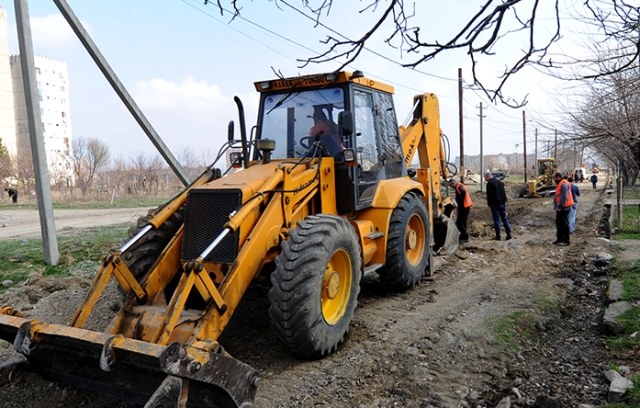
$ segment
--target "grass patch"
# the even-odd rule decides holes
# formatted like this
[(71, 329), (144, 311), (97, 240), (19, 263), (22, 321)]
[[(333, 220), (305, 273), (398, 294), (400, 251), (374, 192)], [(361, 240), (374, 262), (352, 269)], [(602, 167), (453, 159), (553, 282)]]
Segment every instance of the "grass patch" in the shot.
[(612, 404), (608, 404), (600, 407), (605, 408), (640, 408), (640, 374), (639, 376), (632, 377), (633, 387), (627, 390), (624, 396), (625, 402)]
[[(44, 253), (41, 239), (21, 239), (0, 242), (0, 281), (9, 280), (18, 283), (27, 279), (30, 273), (35, 272), (47, 276), (70, 276), (75, 272), (95, 274), (103, 257), (121, 244), (126, 237), (127, 231), (117, 226), (108, 226), (88, 229), (78, 234), (58, 237), (58, 245), (60, 256), (59, 264), (55, 266), (45, 264)], [(0, 286), (0, 294), (7, 289)]]
[(616, 234), (616, 238), (635, 239), (640, 239), (640, 211), (639, 207), (634, 205), (635, 206), (622, 206), (622, 212), (621, 216), (622, 222), (621, 226), (618, 225), (617, 217), (614, 217), (613, 226), (619, 228), (619, 234)]
[(534, 311), (517, 311), (507, 315), (493, 319), (488, 321), (488, 325), (494, 334), (493, 344), (498, 348), (504, 350), (509, 349), (519, 351), (534, 336), (534, 332), (544, 326), (542, 319), (551, 318), (559, 313), (559, 308), (558, 301), (554, 296), (552, 292), (546, 291), (541, 291), (531, 295), (531, 303), (536, 306)]
[(489, 322), (489, 326), (493, 330), (494, 334), (493, 344), (498, 348), (504, 350), (509, 349), (520, 350), (522, 345), (531, 338), (531, 332), (536, 322), (531, 313), (524, 311), (518, 311), (501, 317)]
[(549, 292), (539, 292), (532, 295), (532, 301), (533, 303), (543, 315), (550, 315), (554, 314), (558, 311), (557, 302)]
[(632, 265), (627, 266), (625, 265), (617, 268), (614, 274), (617, 279), (623, 282), (624, 288), (624, 292), (620, 300), (633, 301), (640, 300), (640, 262), (637, 262)]
[[(114, 200), (113, 206), (111, 205), (110, 200), (102, 201), (91, 201), (83, 202), (79, 201), (71, 203), (53, 203), (53, 209), (99, 209), (122, 208), (154, 208), (165, 203), (170, 199), (167, 197), (157, 197), (155, 198), (126, 198)], [(4, 211), (13, 210), (18, 210), (31, 209), (35, 210), (38, 208), (36, 203), (27, 203), (23, 204), (0, 204), (0, 210)]]
[[(607, 344), (609, 349), (616, 352), (627, 351), (640, 350), (640, 312), (640, 308), (634, 307), (615, 319), (622, 324), (626, 331), (622, 334), (610, 337), (607, 340)], [(631, 337), (632, 333), (639, 332), (635, 337)]]

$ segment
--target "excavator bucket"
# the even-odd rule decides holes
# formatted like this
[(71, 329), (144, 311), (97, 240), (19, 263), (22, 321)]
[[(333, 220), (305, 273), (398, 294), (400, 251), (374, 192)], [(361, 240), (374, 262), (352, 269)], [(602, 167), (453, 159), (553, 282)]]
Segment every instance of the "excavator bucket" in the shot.
[(186, 407), (187, 401), (189, 407), (235, 407), (248, 408), (253, 407), (260, 376), (258, 371), (226, 354), (217, 344), (209, 351), (175, 342), (167, 346), (163, 346), (143, 341), (66, 326), (49, 324), (5, 314), (0, 316), (0, 338), (13, 343), (15, 350), (23, 354), (29, 363), (26, 368), (53, 380), (63, 382), (116, 398), (151, 407)]
[(439, 218), (434, 221), (434, 250), (437, 252), (443, 251), (448, 254), (452, 254), (457, 250), (458, 246), (459, 232), (455, 223), (452, 219), (443, 214)]

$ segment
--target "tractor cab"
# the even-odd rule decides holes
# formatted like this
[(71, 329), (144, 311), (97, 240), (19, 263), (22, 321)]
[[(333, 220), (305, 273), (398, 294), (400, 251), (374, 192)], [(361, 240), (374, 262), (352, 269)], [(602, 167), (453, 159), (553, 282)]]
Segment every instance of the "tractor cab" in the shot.
[[(370, 207), (379, 181), (406, 176), (400, 137), (392, 98), (393, 88), (366, 78), (359, 72), (352, 73), (341, 72), (321, 75), (258, 82), (254, 85), (261, 95), (256, 138), (275, 140), (275, 148), (271, 153), (272, 160), (303, 159), (320, 155), (333, 157), (335, 161), (336, 189), (340, 192), (337, 204), (340, 213), (347, 213)], [(254, 159), (258, 159), (259, 152), (255, 152)]]

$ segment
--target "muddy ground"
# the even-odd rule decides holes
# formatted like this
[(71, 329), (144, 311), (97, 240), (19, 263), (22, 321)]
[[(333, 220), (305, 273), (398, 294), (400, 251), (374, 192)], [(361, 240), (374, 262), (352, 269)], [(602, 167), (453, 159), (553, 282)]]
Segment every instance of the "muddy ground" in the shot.
[[(359, 301), (347, 340), (335, 354), (321, 360), (307, 361), (294, 358), (272, 337), (269, 326), (267, 287), (258, 285), (250, 289), (220, 341), (229, 353), (261, 371), (262, 377), (255, 406), (263, 408), (280, 407), (495, 407), (508, 396), (512, 407), (562, 407), (595, 406), (606, 403), (608, 384), (603, 372), (613, 363), (605, 350), (600, 324), (609, 270), (592, 264), (592, 258), (601, 252), (614, 253), (616, 249), (608, 240), (596, 238), (593, 229), (597, 226), (605, 194), (604, 189), (591, 190), (589, 183), (583, 183), (576, 232), (569, 247), (558, 247), (551, 244), (555, 237), (554, 213), (549, 199), (510, 199), (507, 210), (516, 236), (512, 241), (492, 241), (491, 215), (479, 192), (474, 192), (474, 203), (469, 222), (471, 240), (453, 255), (436, 255), (436, 273), (405, 293), (389, 293), (373, 275), (363, 280)], [(0, 407), (97, 407), (122, 408), (135, 406), (63, 385), (51, 382), (19, 369), (0, 370)], [(12, 288), (0, 297), (0, 304), (9, 303), (21, 308), (28, 317), (66, 324), (81, 299), (88, 276), (53, 279), (33, 276), (23, 286)], [(523, 345), (513, 346), (497, 343), (493, 327), (501, 318), (515, 312), (526, 312), (533, 320)], [(98, 319), (106, 320), (118, 303), (114, 290), (98, 312)], [(0, 362), (15, 356), (10, 345), (0, 340)], [(636, 374), (640, 368), (637, 364), (626, 362)], [(517, 186), (508, 186), (511, 197), (515, 197)]]

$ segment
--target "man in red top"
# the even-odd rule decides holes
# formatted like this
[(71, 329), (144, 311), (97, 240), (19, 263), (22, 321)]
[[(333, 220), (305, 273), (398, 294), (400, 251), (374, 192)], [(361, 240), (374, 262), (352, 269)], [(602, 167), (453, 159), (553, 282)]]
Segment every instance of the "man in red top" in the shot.
[(570, 235), (569, 212), (574, 203), (572, 192), (571, 185), (568, 181), (564, 179), (562, 173), (558, 172), (553, 174), (553, 179), (556, 184), (556, 192), (554, 200), (554, 208), (556, 212), (556, 217), (557, 239), (552, 243), (561, 246), (568, 246), (570, 243)]
[(327, 117), (322, 110), (319, 110), (314, 116), (314, 126), (311, 127), (310, 134), (312, 141), (320, 141), (325, 147), (329, 154), (335, 158), (344, 150), (338, 130), (338, 125)]
[(457, 205), (457, 211), (456, 226), (460, 232), (459, 241), (460, 244), (469, 243), (469, 236), (467, 230), (467, 223), (470, 209), (473, 205), (468, 189), (463, 184), (452, 178), (449, 181), (449, 185), (455, 190), (455, 198)]

